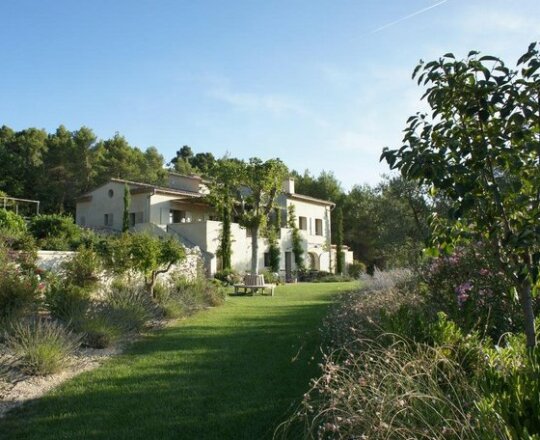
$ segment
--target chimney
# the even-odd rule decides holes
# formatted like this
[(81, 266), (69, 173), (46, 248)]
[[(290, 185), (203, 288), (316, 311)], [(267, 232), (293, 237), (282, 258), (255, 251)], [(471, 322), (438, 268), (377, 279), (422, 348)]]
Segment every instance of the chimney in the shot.
[(283, 181), (282, 189), (284, 193), (288, 193), (293, 194), (295, 193), (295, 185), (294, 178), (288, 178)]

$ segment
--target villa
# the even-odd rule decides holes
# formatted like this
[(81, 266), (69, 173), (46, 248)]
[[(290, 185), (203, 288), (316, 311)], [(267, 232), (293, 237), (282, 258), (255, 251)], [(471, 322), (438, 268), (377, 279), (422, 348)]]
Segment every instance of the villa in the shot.
[[(129, 186), (131, 197), (129, 212), (130, 225), (133, 231), (146, 231), (163, 237), (170, 236), (176, 237), (187, 247), (199, 247), (204, 257), (207, 272), (210, 276), (222, 268), (217, 254), (221, 226), (212, 207), (205, 199), (208, 189), (203, 179), (198, 176), (187, 176), (169, 172), (168, 183), (165, 187), (113, 178), (106, 183), (78, 198), (76, 208), (76, 222), (80, 226), (102, 231), (119, 232), (122, 228), (124, 187)], [(295, 193), (294, 179), (286, 179), (276, 204), (282, 209), (279, 243), (281, 249), (280, 270), (282, 276), (287, 279), (296, 268), (292, 251), (291, 229), (287, 228), (287, 209), (290, 204), (294, 205), (299, 230), (303, 239), (305, 266), (309, 269), (335, 272), (336, 250), (330, 241), (331, 231), (330, 213), (335, 203)], [(251, 232), (237, 223), (231, 223), (232, 247), (232, 267), (239, 272), (249, 272), (251, 258)], [(259, 266), (266, 269), (269, 265), (268, 243), (262, 236), (259, 240)], [(344, 245), (345, 264), (353, 263), (352, 252)]]

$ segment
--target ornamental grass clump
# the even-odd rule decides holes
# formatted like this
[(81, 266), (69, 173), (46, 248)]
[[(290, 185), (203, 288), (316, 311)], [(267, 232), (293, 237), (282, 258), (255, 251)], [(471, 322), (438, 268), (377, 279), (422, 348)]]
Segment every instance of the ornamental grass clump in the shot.
[(160, 314), (159, 308), (157, 304), (144, 288), (144, 286), (130, 285), (120, 282), (114, 282), (106, 294), (102, 306), (102, 313), (107, 315), (109, 320), (116, 323), (124, 332), (140, 332), (150, 320), (158, 318)]
[(67, 329), (60, 323), (43, 318), (35, 318), (14, 323), (10, 326), (5, 338), (6, 347), (16, 357), (18, 367), (25, 372), (32, 375), (47, 375), (61, 371), (80, 345), (80, 337)]
[(52, 280), (45, 293), (45, 305), (52, 317), (61, 321), (67, 324), (74, 324), (83, 318), (91, 304), (91, 291), (86, 288), (67, 283), (59, 277)]
[(182, 277), (178, 277), (172, 284), (169, 291), (169, 302), (172, 303), (180, 304), (185, 311), (189, 315), (194, 313), (198, 310), (208, 307), (214, 307), (223, 304), (225, 300), (226, 292), (223, 286), (219, 282), (207, 279), (203, 277), (199, 277), (193, 280), (188, 280)]
[(434, 313), (424, 295), (418, 293), (410, 273), (406, 271), (378, 273), (364, 280), (363, 288), (358, 292), (344, 294), (330, 312), (323, 324), (323, 358), (321, 376), (316, 380), (291, 418), (280, 426), (276, 433), (276, 438), (360, 439), (478, 439), (505, 438), (505, 420), (492, 411), (481, 411), (477, 405), (484, 393), (477, 382), (486, 366), (485, 342), (475, 333), (466, 334), (443, 313)]
[(442, 349), (395, 338), (391, 345), (374, 340), (362, 341), (363, 351), (340, 349), (324, 357), (321, 375), (312, 385), (293, 417), (277, 429), (276, 438), (342, 439), (477, 439), (500, 438), (504, 431), (500, 423), (494, 422), (486, 426), (480, 426), (480, 420), (473, 404), (480, 395), (458, 363), (450, 359)]
[(123, 324), (113, 321), (114, 314), (109, 314), (107, 309), (99, 306), (95, 306), (80, 320), (77, 322), (76, 329), (82, 336), (82, 344), (87, 347), (99, 349), (107, 348), (119, 340), (123, 332)]

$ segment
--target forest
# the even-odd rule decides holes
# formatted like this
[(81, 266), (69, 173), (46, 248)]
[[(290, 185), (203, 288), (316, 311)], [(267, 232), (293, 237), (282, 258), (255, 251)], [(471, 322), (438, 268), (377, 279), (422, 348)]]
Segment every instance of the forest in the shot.
[[(91, 128), (85, 127), (72, 131), (62, 125), (53, 133), (32, 127), (17, 131), (5, 126), (0, 127), (0, 191), (9, 196), (41, 201), (41, 212), (73, 215), (77, 197), (105, 182), (112, 177), (161, 185), (165, 184), (167, 168), (183, 174), (197, 174), (209, 177), (219, 160), (210, 152), (195, 152), (186, 144), (178, 150), (175, 156), (167, 160), (154, 146), (144, 149), (130, 145), (125, 137), (117, 133), (111, 139), (99, 139)], [(356, 258), (368, 266), (381, 268), (408, 265), (417, 260), (428, 232), (427, 219), (432, 206), (426, 193), (419, 187), (398, 177), (382, 176), (380, 184), (374, 185), (355, 185), (348, 192), (343, 188), (338, 177), (330, 171), (323, 171), (317, 176), (306, 170), (299, 172), (291, 169), (290, 173), (295, 179), (297, 192), (337, 203), (331, 218), (335, 225), (337, 212), (343, 212), (343, 242), (353, 250)], [(332, 231), (334, 243), (337, 228)]]

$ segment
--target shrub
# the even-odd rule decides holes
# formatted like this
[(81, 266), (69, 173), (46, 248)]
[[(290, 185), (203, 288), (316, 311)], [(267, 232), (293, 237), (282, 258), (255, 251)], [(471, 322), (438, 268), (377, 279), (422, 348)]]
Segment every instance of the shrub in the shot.
[(264, 278), (264, 282), (268, 284), (279, 284), (280, 280), (279, 273), (275, 272), (272, 272), (271, 270), (263, 270), (262, 274)]
[(102, 239), (106, 239), (106, 237), (104, 238), (92, 230), (91, 229), (83, 228), (79, 227), (79, 235), (77, 239), (73, 243), (75, 248), (82, 247), (88, 249), (94, 249), (98, 248), (99, 244)]
[(37, 309), (40, 299), (39, 280), (36, 276), (24, 274), (21, 270), (13, 267), (8, 268), (4, 267), (0, 272), (0, 321), (6, 321), (15, 320)]
[(366, 265), (358, 260), (354, 260), (353, 263), (349, 264), (347, 268), (347, 272), (349, 276), (355, 279), (359, 279), (360, 275), (366, 273)]
[(374, 267), (373, 275), (369, 275), (366, 273), (361, 275), (360, 279), (367, 285), (368, 290), (373, 292), (378, 291), (387, 291), (409, 282), (413, 279), (413, 273), (408, 269), (393, 269), (386, 271), (382, 271)]
[[(414, 344), (394, 338), (394, 343), (388, 346), (373, 340), (364, 342), (364, 350), (358, 351), (340, 350), (329, 355), (324, 359), (322, 376), (317, 380), (306, 395), (295, 417), (281, 427), (281, 433), (306, 438), (362, 438), (377, 439), (400, 438), (428, 439), (499, 438), (504, 431), (499, 421), (481, 427), (474, 415), (474, 401), (479, 397), (478, 392), (464, 373), (459, 364), (446, 357), (439, 349), (420, 344)], [(290, 431), (304, 425), (303, 433)]]
[(353, 278), (347, 275), (333, 274), (325, 273), (325, 275), (324, 276), (320, 276), (313, 279), (312, 282), (320, 283), (329, 282), (346, 282), (353, 281)]
[(521, 322), (521, 313), (518, 306), (512, 297), (512, 285), (508, 278), (500, 269), (489, 247), (479, 243), (465, 248), (457, 249), (452, 255), (440, 257), (430, 262), (423, 272), (423, 280), (427, 286), (428, 301), (438, 310), (443, 311), (467, 333), (473, 329), (477, 329), (488, 334), (496, 340), (504, 333), (518, 330)]
[(91, 294), (89, 290), (66, 282), (59, 278), (53, 279), (45, 293), (45, 304), (51, 315), (53, 317), (66, 323), (75, 323), (83, 318), (87, 311), (90, 305)]
[(225, 300), (226, 293), (224, 288), (217, 282), (200, 277), (192, 281), (187, 280), (182, 277), (178, 277), (173, 283), (170, 289), (170, 301), (179, 304), (187, 314), (191, 314), (200, 309), (209, 306), (216, 306), (222, 304)]
[(65, 282), (87, 289), (92, 289), (99, 283), (99, 273), (102, 267), (101, 260), (97, 254), (93, 250), (80, 247), (72, 259), (63, 263), (62, 268), (65, 279)]
[[(484, 350), (486, 364), (477, 377), (479, 386), (484, 395), (475, 403), (479, 410), (481, 423), (489, 424), (496, 420), (504, 420), (506, 427), (506, 436), (513, 440), (529, 439), (531, 440), (540, 438), (540, 388), (540, 351), (538, 347), (533, 350), (527, 350), (524, 334), (514, 335), (509, 334), (501, 341), (504, 346)], [(537, 328), (539, 323), (537, 317)]]
[(39, 244), (43, 249), (58, 250), (68, 250), (77, 244), (80, 238), (80, 228), (76, 225), (71, 217), (54, 214), (48, 215), (39, 215), (32, 218), (29, 224), (29, 229), (33, 236), (37, 239)]
[(177, 302), (171, 299), (162, 304), (161, 305), (162, 310), (164, 318), (169, 319), (177, 319), (188, 315), (189, 314), (185, 307), (181, 302)]
[(160, 312), (158, 306), (145, 290), (140, 286), (130, 286), (120, 282), (116, 282), (111, 286), (110, 290), (106, 293), (103, 308), (103, 313), (107, 315), (111, 322), (116, 322), (123, 331), (140, 331), (149, 320), (159, 317)]
[(154, 290), (154, 297), (162, 311), (163, 317), (167, 319), (176, 319), (188, 315), (185, 305), (171, 294), (171, 288), (161, 283), (157, 283)]
[(220, 271), (219, 271), (214, 274), (214, 279), (221, 281), (225, 284), (228, 285), (232, 285), (237, 284), (242, 282), (242, 276), (237, 272), (231, 269), (225, 269)]
[(18, 322), (12, 325), (6, 337), (6, 345), (16, 357), (22, 370), (32, 375), (45, 375), (54, 373), (59, 371), (64, 367), (66, 362), (79, 346), (80, 338), (56, 322), (43, 319), (35, 319)]
[(77, 322), (76, 331), (83, 335), (83, 344), (88, 347), (100, 349), (107, 348), (119, 339), (123, 332), (122, 324), (112, 320), (117, 315), (108, 313), (108, 309), (99, 306), (92, 309), (81, 319)]
[(6, 230), (15, 233), (25, 234), (26, 230), (26, 224), (24, 218), (12, 211), (9, 211), (5, 209), (0, 209), (0, 229)]

